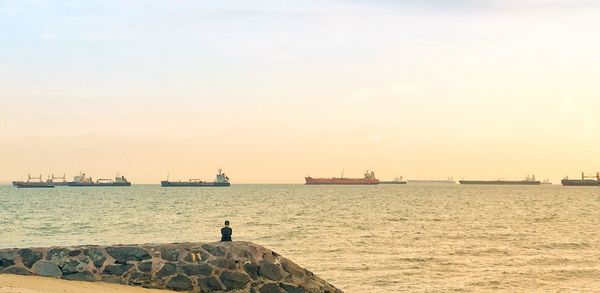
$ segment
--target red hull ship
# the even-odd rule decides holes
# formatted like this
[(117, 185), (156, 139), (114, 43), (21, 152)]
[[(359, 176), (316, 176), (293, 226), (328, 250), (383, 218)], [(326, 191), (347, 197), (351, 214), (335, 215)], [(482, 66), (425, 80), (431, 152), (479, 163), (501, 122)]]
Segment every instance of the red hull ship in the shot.
[(379, 180), (375, 178), (375, 175), (373, 171), (368, 171), (364, 174), (364, 178), (343, 178), (343, 174), (341, 178), (319, 178), (305, 177), (306, 185), (374, 185), (379, 184)]

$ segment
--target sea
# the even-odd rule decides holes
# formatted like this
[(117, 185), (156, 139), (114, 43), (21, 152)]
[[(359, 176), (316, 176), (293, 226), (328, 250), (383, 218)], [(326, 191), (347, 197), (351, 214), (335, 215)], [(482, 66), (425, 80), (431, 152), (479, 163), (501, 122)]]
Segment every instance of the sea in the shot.
[(224, 220), (230, 220), (234, 239), (253, 242), (271, 249), (299, 264), (346, 292), (528, 292), (557, 291), (600, 292), (600, 187), (528, 186), (398, 185), (356, 186), (254, 185), (234, 185), (228, 188), (162, 188), (157, 185), (135, 185), (131, 187), (89, 188), (59, 187), (52, 189), (18, 189), (11, 186), (0, 186), (0, 248), (92, 244), (120, 244), (218, 241)]

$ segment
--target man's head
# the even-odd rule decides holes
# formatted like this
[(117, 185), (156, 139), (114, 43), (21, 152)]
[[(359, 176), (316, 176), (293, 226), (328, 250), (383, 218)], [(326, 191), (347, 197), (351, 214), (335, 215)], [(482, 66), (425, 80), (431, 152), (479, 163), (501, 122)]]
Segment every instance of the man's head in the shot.
[(226, 220), (224, 223), (225, 226), (229, 226), (230, 224), (229, 220)]

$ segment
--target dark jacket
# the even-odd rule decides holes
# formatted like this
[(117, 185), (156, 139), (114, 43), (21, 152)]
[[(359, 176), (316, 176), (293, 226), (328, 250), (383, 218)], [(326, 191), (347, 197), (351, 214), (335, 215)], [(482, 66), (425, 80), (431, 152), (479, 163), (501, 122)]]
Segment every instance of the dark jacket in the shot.
[(232, 241), (232, 237), (231, 239), (232, 233), (232, 229), (229, 227), (223, 227), (221, 230), (221, 234), (222, 236), (221, 241)]

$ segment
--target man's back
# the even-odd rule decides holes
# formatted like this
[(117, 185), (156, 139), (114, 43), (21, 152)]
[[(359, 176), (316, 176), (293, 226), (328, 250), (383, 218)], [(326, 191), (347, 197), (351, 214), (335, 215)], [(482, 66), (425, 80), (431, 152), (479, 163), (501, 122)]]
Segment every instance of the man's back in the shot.
[(232, 234), (232, 230), (230, 227), (226, 226), (221, 229), (221, 232), (222, 236), (221, 241), (232, 241), (232, 237), (231, 239)]

